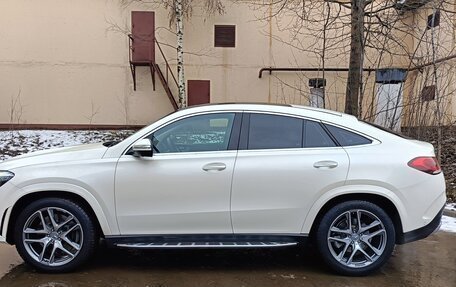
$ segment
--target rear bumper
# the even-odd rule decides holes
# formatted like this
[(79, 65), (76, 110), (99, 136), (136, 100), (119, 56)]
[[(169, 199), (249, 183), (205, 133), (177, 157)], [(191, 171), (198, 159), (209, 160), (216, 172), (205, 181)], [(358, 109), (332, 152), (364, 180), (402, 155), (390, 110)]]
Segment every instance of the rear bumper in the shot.
[(429, 224), (418, 229), (413, 230), (405, 233), (402, 233), (396, 241), (397, 244), (403, 244), (415, 241), (426, 238), (427, 237), (432, 234), (438, 230), (441, 224), (441, 220), (444, 208), (443, 206), (442, 208), (437, 214), (434, 218)]

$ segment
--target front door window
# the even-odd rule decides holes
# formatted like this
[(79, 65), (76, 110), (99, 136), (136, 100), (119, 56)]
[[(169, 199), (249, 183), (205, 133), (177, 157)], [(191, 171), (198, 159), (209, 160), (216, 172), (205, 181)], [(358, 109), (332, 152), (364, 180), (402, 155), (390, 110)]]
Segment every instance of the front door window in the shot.
[(154, 153), (160, 153), (198, 152), (209, 151), (227, 151), (235, 114), (233, 113), (218, 113), (214, 114), (200, 115), (176, 121), (160, 129), (153, 134), (152, 140), (154, 144)]

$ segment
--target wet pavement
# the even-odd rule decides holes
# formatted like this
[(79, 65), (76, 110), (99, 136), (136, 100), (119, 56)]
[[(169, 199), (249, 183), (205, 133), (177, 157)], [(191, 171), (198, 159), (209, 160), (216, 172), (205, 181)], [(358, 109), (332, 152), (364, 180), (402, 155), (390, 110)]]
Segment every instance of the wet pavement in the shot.
[(18, 255), (14, 246), (12, 246), (1, 244), (0, 247), (0, 278), (4, 276), (7, 272), (15, 266), (21, 264), (22, 262), (21, 258)]
[[(177, 286), (181, 287), (194, 286), (215, 286), (238, 287), (259, 286), (263, 287), (276, 286), (348, 286), (352, 287), (361, 286), (433, 286), (456, 287), (456, 233), (439, 232), (426, 239), (397, 247), (391, 259), (380, 271), (368, 277), (354, 278), (334, 275), (324, 265), (312, 247), (265, 250), (195, 250), (133, 251), (101, 248), (92, 261), (79, 271), (67, 274), (40, 274), (22, 263), (8, 272), (0, 281), (0, 287), (30, 287), (123, 286), (160, 287)], [(0, 245), (0, 277), (6, 266), (17, 261), (17, 256), (10, 247)]]

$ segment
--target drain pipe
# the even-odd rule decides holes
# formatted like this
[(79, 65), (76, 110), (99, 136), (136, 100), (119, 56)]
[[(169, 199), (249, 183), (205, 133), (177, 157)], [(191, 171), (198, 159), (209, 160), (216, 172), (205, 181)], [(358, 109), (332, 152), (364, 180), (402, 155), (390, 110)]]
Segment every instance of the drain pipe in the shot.
[[(318, 72), (323, 70), (320, 68), (312, 68), (308, 67), (300, 68), (292, 68), (288, 67), (282, 68), (268, 67), (266, 68), (261, 68), (259, 72), (259, 78), (263, 78), (262, 77), (263, 72), (268, 71), (270, 75), (271, 75), (273, 71), (282, 72), (298, 71), (307, 72)], [(348, 72), (348, 68), (324, 68), (325, 72)], [(363, 71), (368, 72), (373, 72), (377, 70), (378, 69), (370, 68), (364, 68)]]

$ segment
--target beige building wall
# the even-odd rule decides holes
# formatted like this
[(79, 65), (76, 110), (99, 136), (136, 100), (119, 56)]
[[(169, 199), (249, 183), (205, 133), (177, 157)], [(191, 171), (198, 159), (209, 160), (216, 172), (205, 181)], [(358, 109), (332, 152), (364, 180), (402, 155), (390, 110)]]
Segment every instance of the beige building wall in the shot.
[[(0, 5), (0, 101), (0, 124), (14, 124), (143, 125), (171, 112), (173, 108), (157, 76), (156, 90), (153, 91), (150, 70), (146, 67), (137, 67), (137, 90), (134, 92), (128, 57), (129, 48), (127, 35), (130, 30), (131, 11), (156, 11), (156, 36), (175, 71), (176, 55), (175, 47), (176, 37), (169, 29), (168, 11), (153, 5), (137, 4), (123, 5), (121, 0), (1, 0)], [(262, 79), (258, 78), (259, 70), (264, 67), (321, 67), (321, 61), (314, 51), (303, 51), (289, 44), (289, 30), (279, 29), (278, 18), (267, 22), (268, 6), (256, 10), (245, 4), (236, 4), (226, 1), (226, 12), (222, 15), (205, 16), (197, 6), (190, 20), (185, 22), (185, 74), (187, 80), (210, 80), (211, 90), (211, 102), (259, 102), (308, 104), (310, 91), (308, 84), (309, 78), (323, 77), (322, 72), (283, 72), (263, 73)], [(346, 72), (325, 72), (326, 86), (326, 107), (335, 110), (344, 111)], [(236, 48), (214, 48), (214, 27), (217, 23), (236, 25)], [(363, 73), (366, 80), (364, 96), (362, 100), (363, 118), (369, 118), (375, 108), (375, 73)], [(349, 46), (347, 39), (338, 44), (339, 50), (330, 51), (325, 67), (347, 67)], [(394, 60), (385, 58), (384, 66), (404, 67), (407, 63), (404, 57)], [(415, 43), (413, 37), (404, 37), (404, 41), (412, 48)], [(164, 63), (157, 52), (157, 63)], [(416, 87), (411, 86), (405, 89), (415, 91)], [(176, 98), (177, 89), (171, 86)], [(368, 67), (374, 63), (364, 63)]]
[[(0, 95), (2, 102), (0, 109), (0, 123), (4, 123), (63, 124), (143, 124), (171, 110), (171, 106), (159, 92), (150, 93), (145, 81), (141, 80), (141, 89), (133, 94), (128, 63), (128, 44), (125, 36), (119, 33), (110, 32), (108, 21), (113, 21), (122, 25), (126, 20), (127, 12), (121, 9), (117, 1), (89, 0), (72, 1), (68, 0), (45, 0), (41, 1), (25, 0), (2, 0), (0, 4), (0, 76), (2, 80), (0, 87)], [(11, 118), (11, 101), (16, 102), (14, 114)]]
[[(44, 0), (40, 1), (26, 0), (1, 0), (0, 5), (0, 77), (2, 81), (0, 88), (0, 124), (90, 124), (141, 125), (146, 124), (172, 111), (172, 107), (158, 79), (155, 92), (153, 91), (149, 68), (137, 67), (137, 90), (134, 92), (128, 60), (128, 33), (130, 29), (130, 12), (137, 10), (151, 10), (156, 12), (157, 39), (160, 41), (169, 61), (175, 64), (175, 36), (168, 31), (168, 12), (161, 8), (137, 4), (122, 6), (121, 1), (91, 0)], [(263, 67), (274, 66), (278, 67), (301, 66), (318, 67), (318, 62), (312, 54), (298, 53), (286, 44), (272, 39), (286, 35), (286, 31), (279, 32), (273, 24), (258, 20), (264, 11), (252, 12), (247, 5), (233, 4), (227, 1), (225, 14), (206, 17), (196, 8), (190, 21), (185, 22), (185, 71), (187, 80), (198, 79), (211, 80), (211, 102), (262, 102), (307, 104), (309, 89), (307, 82), (309, 77), (321, 77), (321, 73), (275, 73), (270, 76), (266, 72), (260, 80), (257, 73)], [(214, 48), (214, 24), (236, 24), (236, 48)], [(328, 92), (334, 94), (326, 100), (334, 109), (343, 110), (344, 76), (327, 74)], [(342, 63), (338, 58), (335, 66)]]

